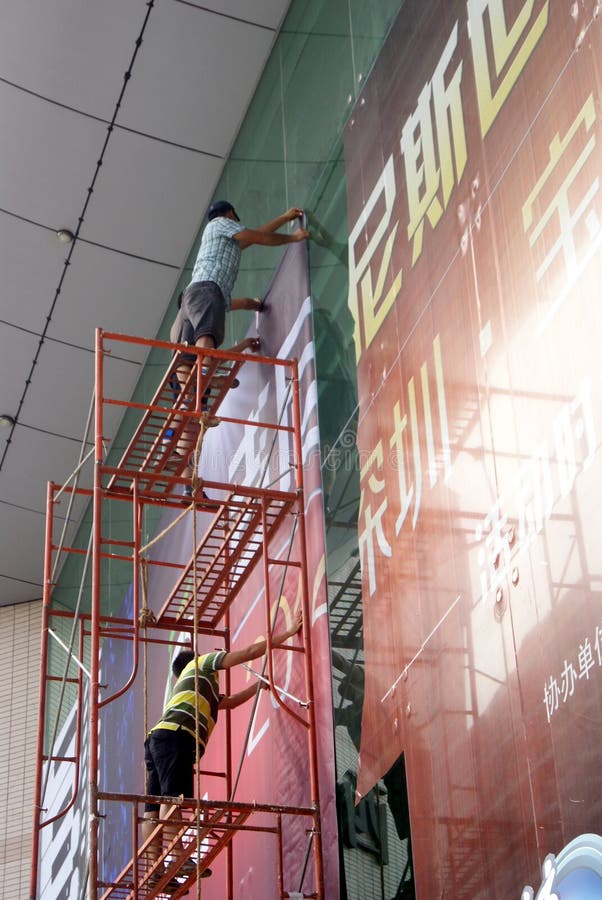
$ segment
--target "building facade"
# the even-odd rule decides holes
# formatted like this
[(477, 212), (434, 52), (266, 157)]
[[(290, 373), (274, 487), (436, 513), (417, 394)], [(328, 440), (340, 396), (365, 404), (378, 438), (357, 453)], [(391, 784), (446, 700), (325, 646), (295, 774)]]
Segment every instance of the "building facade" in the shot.
[[(597, 301), (602, 236), (600, 186), (600, 19), (596, 3), (490, 0), (361, 3), (357, 0), (293, 0), (214, 196), (230, 200), (250, 228), (295, 205), (307, 213), (325, 535), (341, 897), (352, 899), (533, 897), (546, 877), (550, 887), (602, 884), (595, 862), (600, 821), (598, 741), (602, 675), (602, 614), (599, 579), (601, 384), (597, 357), (602, 321)], [(245, 252), (235, 292), (240, 296), (264, 296), (282, 251), (251, 248)], [(250, 324), (229, 316), (225, 347), (239, 341)], [(67, 570), (55, 599), (69, 607), (73, 580)], [(137, 390), (144, 393), (155, 377), (152, 358)], [(562, 848), (572, 845), (578, 862), (569, 872)], [(178, 289), (187, 284), (194, 260), (195, 244)], [(178, 290), (160, 336), (167, 336)], [(115, 605), (124, 586), (115, 578)]]

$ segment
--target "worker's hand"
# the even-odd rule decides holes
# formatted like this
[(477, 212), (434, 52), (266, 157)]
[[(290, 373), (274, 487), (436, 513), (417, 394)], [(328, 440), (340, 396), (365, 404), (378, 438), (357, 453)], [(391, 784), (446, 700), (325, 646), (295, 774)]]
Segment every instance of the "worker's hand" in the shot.
[(283, 214), (285, 221), (292, 221), (297, 218), (302, 218), (303, 214), (302, 208), (292, 207)]
[(302, 628), (303, 620), (302, 612), (299, 610), (294, 619), (292, 624), (287, 633), (289, 637), (291, 637), (299, 632)]
[(303, 620), (301, 611), (299, 611), (295, 617), (291, 626), (285, 631), (273, 636), (272, 641), (272, 646), (280, 646), (293, 636), (298, 633), (302, 626)]
[(294, 242), (299, 242), (306, 239), (310, 237), (310, 233), (307, 229), (298, 228), (292, 233), (291, 237)]
[(257, 336), (253, 338), (247, 338), (242, 341), (239, 346), (239, 352), (243, 352), (248, 349), (254, 352), (258, 352), (260, 348), (260, 340)]

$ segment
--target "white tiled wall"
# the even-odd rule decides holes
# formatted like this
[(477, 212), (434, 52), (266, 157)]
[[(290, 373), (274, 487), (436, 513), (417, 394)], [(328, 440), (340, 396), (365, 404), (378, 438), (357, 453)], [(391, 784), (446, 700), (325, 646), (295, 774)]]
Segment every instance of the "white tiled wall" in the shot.
[(40, 650), (41, 601), (0, 607), (0, 900), (28, 900), (31, 863), (32, 810), (36, 751)]

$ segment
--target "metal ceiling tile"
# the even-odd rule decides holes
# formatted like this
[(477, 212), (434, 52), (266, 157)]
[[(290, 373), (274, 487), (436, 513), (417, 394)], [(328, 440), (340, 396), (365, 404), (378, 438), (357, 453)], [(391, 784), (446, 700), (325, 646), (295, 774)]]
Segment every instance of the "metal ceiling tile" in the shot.
[(166, 263), (180, 265), (184, 259), (203, 215), (222, 167), (222, 161), (208, 158), (127, 132), (114, 132), (109, 144), (96, 191), (81, 232), (82, 236), (93, 241)]
[(3, 78), (59, 102), (110, 120), (123, 80), (123, 76), (134, 50), (134, 45), (147, 11), (146, 0), (105, 0), (83, 4), (80, 0), (20, 0), (9, 4), (10, 9), (4, 11), (0, 33), (0, 54)]
[(214, 14), (191, 5), (173, 2), (159, 5), (154, 11), (118, 119), (118, 123), (188, 146), (223, 156), (227, 153), (250, 100), (274, 39), (274, 31)]
[[(8, 507), (0, 504), (0, 515), (6, 516), (9, 509), (11, 527), (3, 535), (2, 545), (0, 549), (0, 606), (42, 598), (43, 572), (43, 551), (45, 535), (45, 517), (39, 513), (14, 506)], [(67, 529), (65, 543), (70, 544), (77, 526), (74, 521), (73, 525)], [(83, 507), (80, 501), (73, 517), (81, 517)], [(57, 521), (57, 540), (61, 532), (61, 523)]]
[[(0, 475), (0, 515), (6, 520), (8, 510), (7, 503), (41, 513), (44, 520), (46, 502), (46, 485), (49, 480), (61, 485), (65, 483), (76, 467), (80, 448), (77, 442), (17, 426), (11, 447)], [(35, 555), (43, 555), (43, 543), (30, 545)], [(89, 471), (86, 467), (87, 487), (91, 482), (91, 462)], [(11, 520), (13, 514), (10, 510)]]
[(222, 15), (236, 17), (274, 29), (278, 28), (286, 11), (290, 4), (290, 0), (191, 0), (191, 2), (208, 9), (211, 9)]
[[(111, 331), (153, 337), (161, 325), (167, 301), (173, 292), (178, 276), (178, 270), (133, 258), (113, 251), (79, 242), (75, 247), (70, 268), (62, 289), (49, 330), (49, 335), (93, 350), (96, 327)], [(145, 349), (133, 345), (127, 348), (127, 357), (141, 361), (146, 355)]]
[[(32, 360), (38, 344), (38, 338), (0, 323), (0, 414), (16, 415), (24, 384), (30, 372)], [(0, 426), (0, 455), (4, 449), (5, 442), (9, 434), (9, 428)]]
[(75, 229), (106, 133), (105, 125), (72, 112), (49, 104), (30, 95), (20, 93), (0, 81), (0, 120), (2, 124), (0, 135), (0, 193), (3, 208), (34, 221), (54, 228), (65, 227)]
[(0, 319), (40, 333), (49, 310), (62, 270), (67, 251), (57, 238), (54, 232), (0, 213), (0, 269), (2, 276), (0, 287)]
[[(76, 466), (93, 384), (93, 353), (94, 327), (149, 336), (156, 334), (222, 169), (224, 161), (195, 151), (204, 148), (223, 156), (232, 143), (286, 7), (288, 0), (211, 0), (199, 4), (169, 0), (156, 1), (124, 96), (120, 124), (111, 134), (82, 228), (81, 237), (112, 249), (76, 243), (30, 385), (25, 384), (71, 248), (59, 244), (54, 229), (76, 230), (107, 134), (105, 120), (111, 118), (148, 7), (145, 0), (111, 0), (83, 4), (78, 0), (22, 0), (11, 3), (0, 34), (2, 59), (0, 161), (0, 266), (3, 273), (0, 318), (12, 325), (0, 326), (0, 400), (13, 412), (25, 390), (24, 405), (0, 475), (0, 604), (37, 599), (42, 589), (27, 582), (41, 579), (46, 481), (64, 482)], [(138, 365), (112, 357), (107, 366), (107, 389), (122, 398), (130, 397), (141, 370)], [(115, 408), (107, 416), (105, 436), (110, 439), (122, 415)], [(127, 355), (140, 362), (145, 354), (131, 346)], [(78, 521), (88, 500), (79, 497), (75, 516)], [(191, 145), (195, 150), (174, 147), (173, 142)], [(135, 260), (114, 250), (145, 258)]]
[[(24, 425), (30, 425), (60, 434), (79, 441), (82, 437), (94, 387), (94, 353), (47, 341), (42, 348), (38, 364), (25, 400), (20, 418)], [(132, 393), (140, 373), (140, 366), (110, 357), (105, 368), (105, 390), (126, 399)], [(122, 411), (115, 406), (106, 410), (104, 436), (110, 438), (121, 419)], [(60, 480), (74, 467), (79, 445), (72, 441), (73, 452), (69, 454), (69, 459), (55, 477)]]
[[(15, 604), (29, 602), (40, 599), (42, 595), (42, 588), (28, 583), (27, 581), (11, 580), (0, 575), (0, 606), (7, 606)], [(27, 539), (27, 533), (22, 536)]]
[[(19, 436), (19, 453), (13, 457), (14, 466), (10, 466), (0, 474), (0, 520), (3, 524), (0, 546), (0, 606), (40, 598), (42, 594), (43, 560), (45, 527), (46, 478), (54, 474), (61, 463), (60, 456), (64, 454), (66, 442), (38, 435), (33, 438), (31, 433)], [(65, 539), (68, 544), (72, 540), (88, 502), (86, 497), (78, 497), (72, 507)], [(56, 536), (60, 535), (67, 510), (68, 501), (66, 495), (56, 509)], [(34, 464), (24, 476), (24, 453), (26, 459)], [(40, 451), (45, 455), (35, 455)]]

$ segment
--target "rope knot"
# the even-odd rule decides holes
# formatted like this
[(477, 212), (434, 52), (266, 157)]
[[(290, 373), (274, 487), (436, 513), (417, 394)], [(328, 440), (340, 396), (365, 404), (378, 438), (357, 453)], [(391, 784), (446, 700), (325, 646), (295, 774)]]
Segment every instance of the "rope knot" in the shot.
[(157, 622), (156, 617), (153, 610), (147, 608), (143, 608), (140, 612), (138, 620), (140, 627), (145, 628), (149, 626), (155, 625)]

